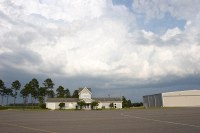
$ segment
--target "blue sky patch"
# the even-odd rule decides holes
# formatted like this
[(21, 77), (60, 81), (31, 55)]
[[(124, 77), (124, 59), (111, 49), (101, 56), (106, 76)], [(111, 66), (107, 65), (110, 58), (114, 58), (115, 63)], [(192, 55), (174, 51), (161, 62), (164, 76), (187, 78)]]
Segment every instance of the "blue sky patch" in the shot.
[(140, 17), (137, 19), (139, 27), (145, 29), (145, 30), (153, 32), (159, 34), (163, 34), (167, 29), (171, 29), (177, 27), (182, 30), (184, 30), (184, 25), (185, 27), (186, 21), (184, 20), (177, 19), (174, 17), (170, 15), (172, 14), (168, 13), (165, 13), (164, 17), (160, 19), (156, 18), (148, 21), (146, 21), (144, 16)]
[(132, 6), (133, 0), (112, 0), (114, 6), (115, 5), (123, 5), (127, 7), (127, 8), (131, 10), (132, 8)]

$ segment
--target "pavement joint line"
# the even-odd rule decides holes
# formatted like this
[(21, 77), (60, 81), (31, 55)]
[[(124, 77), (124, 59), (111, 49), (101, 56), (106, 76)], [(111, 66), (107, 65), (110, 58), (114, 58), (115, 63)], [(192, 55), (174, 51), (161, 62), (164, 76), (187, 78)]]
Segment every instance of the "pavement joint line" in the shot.
[(153, 121), (163, 123), (167, 123), (177, 125), (188, 126), (198, 128), (200, 128), (200, 126), (199, 125), (195, 125), (182, 123), (173, 122), (169, 121), (164, 121), (155, 119), (140, 117), (136, 116), (132, 116), (121, 113), (121, 115), (126, 117), (140, 119), (151, 121)]
[(5, 123), (0, 123), (1, 124), (12, 126), (19, 127), (19, 128), (23, 128), (27, 129), (32, 130), (43, 132), (50, 133), (58, 133), (56, 132), (50, 131), (36, 128), (26, 127), (28, 126), (23, 126), (15, 124)]

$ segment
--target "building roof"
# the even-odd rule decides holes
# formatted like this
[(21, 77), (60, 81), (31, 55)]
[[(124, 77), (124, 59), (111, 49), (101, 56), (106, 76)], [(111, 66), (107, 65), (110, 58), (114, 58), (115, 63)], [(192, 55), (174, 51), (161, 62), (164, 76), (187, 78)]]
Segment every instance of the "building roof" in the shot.
[(113, 101), (122, 101), (122, 99), (120, 98), (114, 97), (116, 98), (91, 98), (94, 100), (100, 102)]
[[(77, 98), (48, 98), (47, 97), (46, 102), (77, 102), (81, 99)], [(91, 99), (99, 102), (105, 102), (118, 101), (122, 101), (122, 99), (120, 98), (93, 98)]]
[(168, 92), (162, 93), (162, 96), (196, 96), (194, 95), (199, 96), (200, 96), (200, 90), (186, 90), (182, 91), (178, 91)]
[(76, 102), (80, 99), (76, 98), (48, 98), (47, 97), (46, 102)]
[[(86, 87), (83, 88), (79, 88), (78, 93), (79, 93), (85, 88), (86, 88)], [(92, 88), (87, 88), (90, 92), (92, 92), (91, 89)]]
[(177, 96), (183, 95), (181, 96), (188, 95), (200, 95), (200, 90), (181, 90), (183, 91), (178, 91), (166, 92), (154, 94), (142, 96), (144, 97), (149, 96), (159, 95), (166, 96), (170, 96), (168, 95), (172, 96), (176, 96), (179, 95)]

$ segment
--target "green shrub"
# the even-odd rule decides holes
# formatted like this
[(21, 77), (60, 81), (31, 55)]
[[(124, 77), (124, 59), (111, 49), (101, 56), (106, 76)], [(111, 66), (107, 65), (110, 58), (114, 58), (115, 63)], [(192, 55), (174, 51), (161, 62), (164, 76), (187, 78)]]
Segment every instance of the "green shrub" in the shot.
[(25, 104), (23, 103), (18, 103), (14, 104), (9, 104), (9, 106), (38, 106), (40, 104), (36, 103), (32, 104), (32, 103)]
[(65, 105), (65, 103), (60, 103), (59, 105), (61, 110), (62, 108), (63, 110), (63, 108)]
[(133, 107), (139, 107), (143, 106), (143, 103), (141, 102), (139, 103), (133, 103)]
[(112, 103), (110, 103), (109, 107), (112, 108), (114, 108), (114, 104)]
[(46, 109), (46, 104), (44, 103), (40, 104), (39, 103), (39, 107), (42, 109)]
[(3, 110), (8, 109), (8, 108), (4, 106), (0, 106), (0, 110)]
[(7, 106), (8, 109), (39, 109), (39, 106)]
[(93, 101), (91, 104), (92, 109), (97, 109), (97, 106), (100, 104), (96, 101)]

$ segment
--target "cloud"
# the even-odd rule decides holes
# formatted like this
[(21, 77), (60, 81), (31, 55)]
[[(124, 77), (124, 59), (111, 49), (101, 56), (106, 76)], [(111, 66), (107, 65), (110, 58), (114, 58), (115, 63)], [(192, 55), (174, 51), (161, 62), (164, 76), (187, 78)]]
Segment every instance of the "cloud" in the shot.
[(72, 21), (87, 18), (89, 19), (98, 17), (102, 15), (103, 8), (106, 8), (106, 1), (99, 1), (101, 0), (92, 1), (88, 0), (84, 1), (78, 0), (74, 2), (67, 1), (63, 0), (58, 1), (56, 0), (50, 0), (52, 1), (46, 0), (32, 0), (28, 1), (24, 0), (19, 0), (13, 1), (15, 0), (11, 0), (7, 1), (3, 1), (2, 4), (9, 8), (5, 9), (5, 10), (8, 14), (13, 15), (20, 17), (24, 15), (37, 14), (42, 16), (48, 19), (59, 20), (66, 20), (71, 22)]
[(177, 28), (169, 29), (168, 29), (166, 33), (160, 38), (165, 41), (168, 40), (175, 38), (180, 38), (176, 36), (180, 34), (181, 34), (181, 30), (180, 29), (176, 27)]
[(178, 0), (174, 1), (172, 0), (166, 1), (148, 0), (134, 0), (133, 4), (133, 9), (135, 12), (145, 14), (148, 19), (157, 18), (162, 18), (166, 12), (168, 12), (174, 17), (181, 19), (191, 20), (196, 19), (196, 18), (200, 12), (199, 9), (200, 5), (200, 1), (196, 0), (189, 0), (191, 1), (185, 0), (186, 1)]
[[(198, 10), (198, 1), (186, 2), (180, 1), (172, 2), (174, 1), (162, 2), (143, 0), (133, 2), (133, 11), (122, 5), (113, 5), (111, 1), (97, 0), (93, 1), (88, 0), (84, 1), (48, 0), (5, 0), (0, 3), (0, 58), (1, 60), (0, 71), (5, 71), (6, 67), (10, 66), (6, 69), (15, 69), (19, 71), (25, 70), (26, 73), (42, 75), (48, 75), (56, 77), (70, 78), (77, 77), (82, 77), (95, 82), (84, 82), (99, 88), (113, 88), (131, 86), (149, 85), (153, 83), (165, 82), (167, 77), (173, 76), (177, 78), (183, 78), (193, 75), (198, 75), (200, 72), (200, 58), (199, 54), (200, 48), (199, 31), (199, 26), (197, 23), (200, 17)], [(143, 15), (147, 20), (154, 19), (159, 19), (163, 17), (167, 11), (177, 19), (184, 19), (186, 23), (183, 30), (177, 27), (169, 28), (162, 34), (158, 34), (140, 27), (138, 23), (138, 14)], [(183, 7), (186, 13), (181, 12)], [(98, 84), (94, 79), (99, 79)]]

